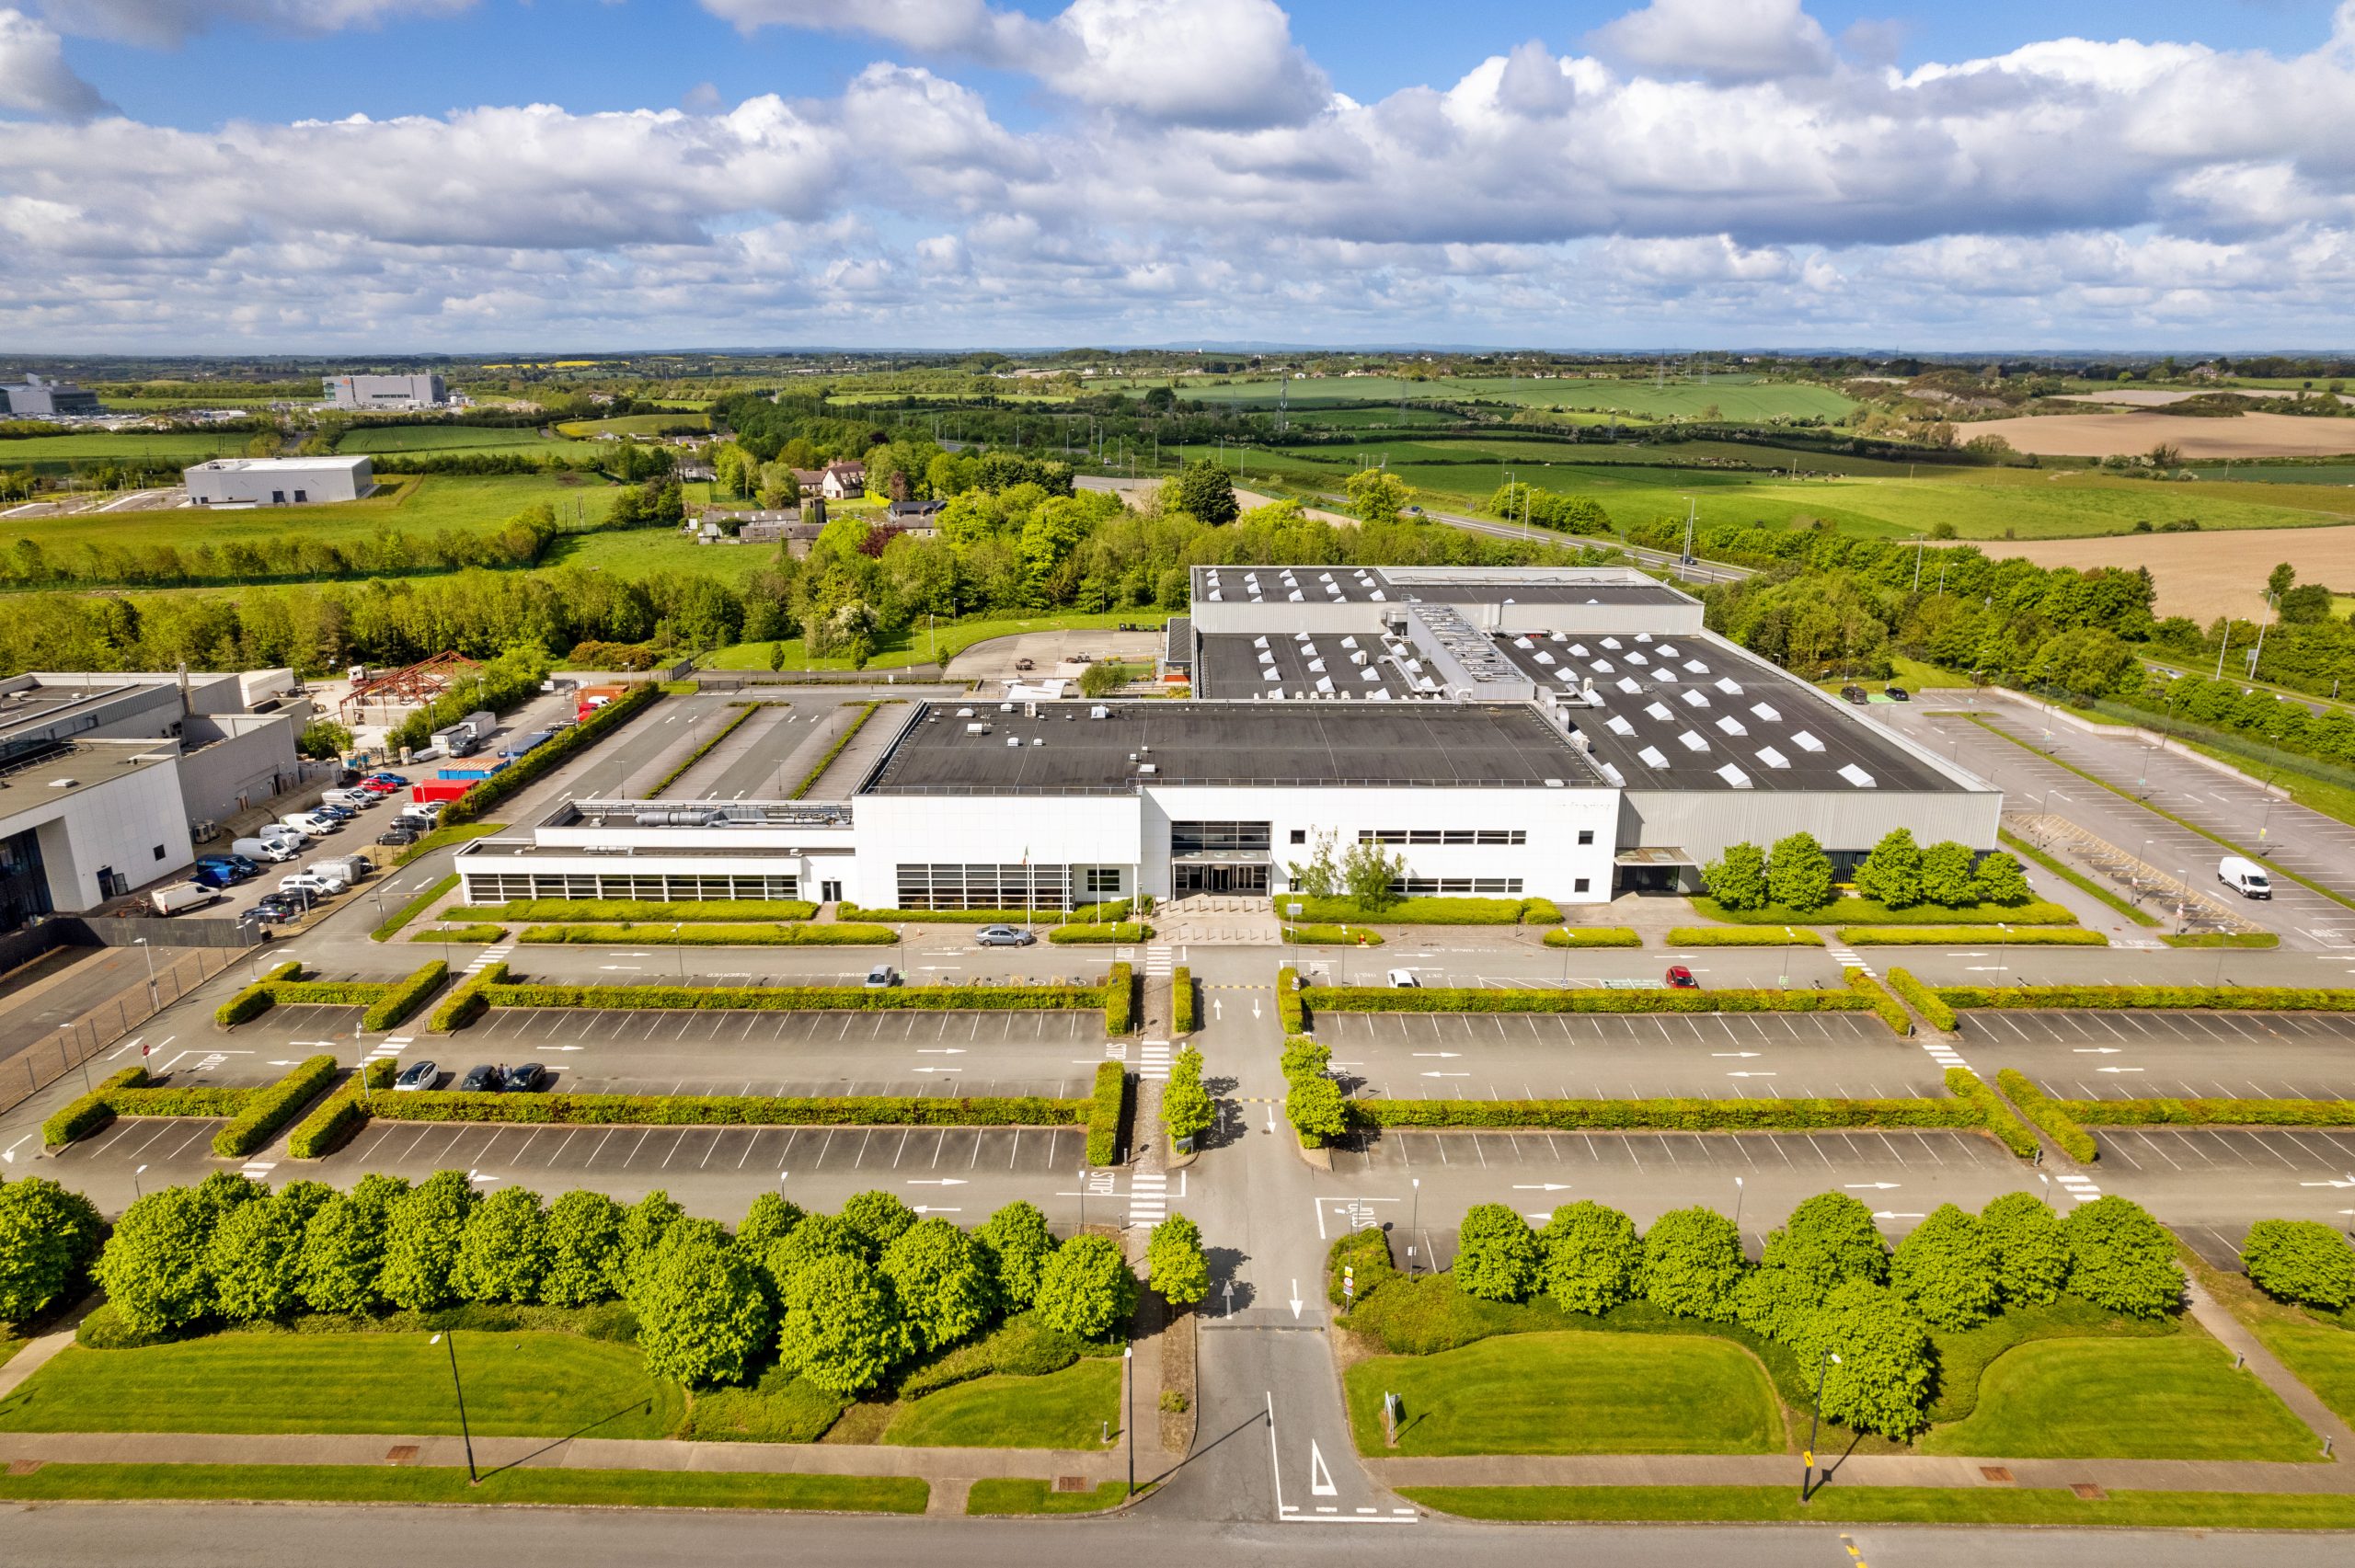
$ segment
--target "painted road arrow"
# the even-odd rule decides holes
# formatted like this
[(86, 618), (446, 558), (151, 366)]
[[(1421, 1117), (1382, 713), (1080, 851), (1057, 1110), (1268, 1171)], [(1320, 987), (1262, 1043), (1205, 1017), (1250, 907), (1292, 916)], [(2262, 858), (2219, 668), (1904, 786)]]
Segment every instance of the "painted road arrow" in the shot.
[(1545, 1184), (1515, 1185), (1511, 1190), (1532, 1190), (1548, 1192), (1569, 1190), (1569, 1184), (1564, 1184), (1544, 1183)]
[(1897, 1188), (1901, 1184), (1883, 1182), (1844, 1184), (1848, 1190), (1890, 1190)]
[(1297, 1282), (1294, 1278), (1292, 1282), (1292, 1294), (1290, 1299), (1291, 1308), (1296, 1320), (1301, 1316), (1304, 1304), (1299, 1294)]
[(942, 1178), (938, 1179), (911, 1179), (908, 1185), (934, 1185), (948, 1186), (968, 1185), (965, 1180), (953, 1178)]

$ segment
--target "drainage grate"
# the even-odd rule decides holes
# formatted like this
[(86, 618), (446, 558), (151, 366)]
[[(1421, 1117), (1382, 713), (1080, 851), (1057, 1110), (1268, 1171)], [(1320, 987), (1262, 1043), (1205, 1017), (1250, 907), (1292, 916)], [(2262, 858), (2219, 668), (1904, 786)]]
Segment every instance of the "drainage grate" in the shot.
[(1982, 1466), (1981, 1471), (1983, 1479), (1988, 1482), (1999, 1484), (2011, 1484), (2015, 1479), (2009, 1468), (1999, 1466)]
[(387, 1463), (407, 1463), (416, 1459), (419, 1452), (418, 1445), (404, 1444), (395, 1446), (389, 1448), (385, 1457)]
[(2094, 1483), (2080, 1482), (2072, 1484), (2070, 1489), (2078, 1500), (2105, 1500), (2107, 1496), (2105, 1489)]
[(1060, 1475), (1054, 1478), (1052, 1489), (1055, 1493), (1086, 1493), (1091, 1490), (1086, 1477), (1074, 1475)]

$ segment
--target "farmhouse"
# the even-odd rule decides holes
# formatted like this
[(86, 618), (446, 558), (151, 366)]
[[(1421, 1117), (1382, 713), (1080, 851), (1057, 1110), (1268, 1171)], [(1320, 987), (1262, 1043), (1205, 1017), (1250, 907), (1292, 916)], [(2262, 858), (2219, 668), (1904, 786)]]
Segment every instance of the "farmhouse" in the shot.
[(315, 457), (269, 459), (221, 458), (187, 469), (184, 474), (190, 502), (196, 505), (259, 506), (316, 504), (358, 499), (373, 490), (372, 459), (363, 455), (350, 457)]
[(819, 493), (828, 499), (854, 498), (863, 495), (867, 474), (866, 464), (859, 462), (838, 462), (828, 465), (823, 471), (818, 486)]

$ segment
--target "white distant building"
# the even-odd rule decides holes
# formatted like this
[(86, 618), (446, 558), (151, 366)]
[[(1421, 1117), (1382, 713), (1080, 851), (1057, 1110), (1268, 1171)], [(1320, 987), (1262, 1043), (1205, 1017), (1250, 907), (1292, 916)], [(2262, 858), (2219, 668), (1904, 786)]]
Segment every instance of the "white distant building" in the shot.
[(444, 382), (439, 374), (425, 373), (409, 375), (366, 374), (323, 377), (323, 397), (338, 409), (380, 409), (396, 410), (442, 406), (448, 400)]
[(64, 415), (97, 415), (102, 411), (98, 395), (71, 382), (55, 382), (29, 372), (23, 383), (0, 384), (0, 411), (20, 418)]
[(364, 457), (220, 458), (184, 470), (184, 477), (190, 503), (198, 505), (271, 506), (317, 504), (355, 500), (373, 490), (372, 460)]

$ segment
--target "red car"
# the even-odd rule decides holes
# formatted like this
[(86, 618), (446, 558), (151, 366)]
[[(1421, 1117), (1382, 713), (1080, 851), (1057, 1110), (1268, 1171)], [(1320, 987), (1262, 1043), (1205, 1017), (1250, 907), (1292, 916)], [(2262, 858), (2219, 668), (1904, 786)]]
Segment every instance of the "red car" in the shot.
[(1689, 968), (1683, 965), (1670, 966), (1666, 973), (1666, 982), (1669, 987), (1676, 989), (1697, 989), (1697, 983)]

